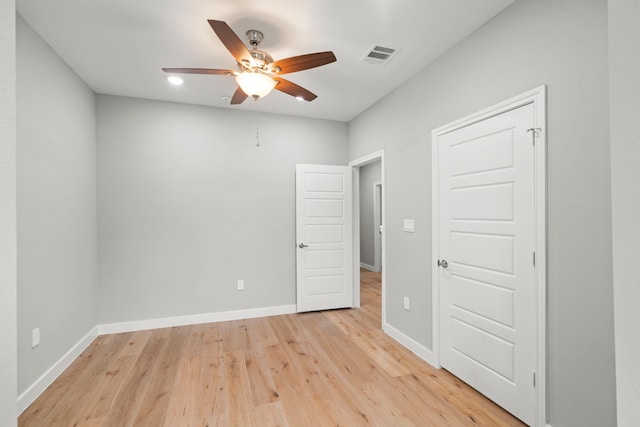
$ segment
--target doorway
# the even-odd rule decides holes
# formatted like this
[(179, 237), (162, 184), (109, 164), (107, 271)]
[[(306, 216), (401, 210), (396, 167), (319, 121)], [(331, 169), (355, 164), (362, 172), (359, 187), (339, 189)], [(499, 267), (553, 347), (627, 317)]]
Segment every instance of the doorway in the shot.
[[(379, 206), (380, 216), (379, 220), (384, 231), (385, 225), (385, 175), (384, 150), (382, 150), (349, 162), (353, 172), (353, 198), (354, 204), (353, 208), (354, 216), (353, 237), (354, 246), (353, 261), (354, 265), (353, 290), (354, 300), (353, 307), (361, 307), (361, 276), (360, 272), (361, 264), (361, 236), (365, 233), (370, 237), (372, 261), (368, 266), (371, 270), (375, 270), (375, 246), (376, 234), (374, 234), (374, 201), (373, 182), (379, 184), (380, 194)], [(367, 193), (371, 201), (371, 208), (367, 211), (371, 218), (370, 226), (365, 228), (361, 227), (361, 193)], [(367, 172), (364, 168), (374, 164), (379, 166), (379, 177), (372, 180), (368, 186), (361, 188), (361, 172)], [(386, 281), (385, 272), (383, 268), (380, 274), (381, 288), (381, 327), (385, 326), (385, 317), (386, 295), (385, 291)], [(379, 257), (381, 266), (385, 264), (385, 235), (383, 234), (379, 237), (380, 243)]]
[(380, 329), (382, 328), (381, 319), (381, 281), (380, 262), (381, 238), (380, 229), (382, 217), (380, 209), (382, 205), (380, 193), (382, 189), (381, 180), (381, 164), (379, 160), (359, 168), (359, 182), (360, 256), (360, 283), (361, 309), (370, 316), (372, 322)]
[(379, 199), (377, 192), (382, 190), (381, 179), (381, 161), (377, 161), (359, 168), (359, 196), (360, 258), (360, 266), (365, 269), (374, 272), (380, 272), (380, 228), (382, 217), (380, 210), (381, 208), (381, 193)]

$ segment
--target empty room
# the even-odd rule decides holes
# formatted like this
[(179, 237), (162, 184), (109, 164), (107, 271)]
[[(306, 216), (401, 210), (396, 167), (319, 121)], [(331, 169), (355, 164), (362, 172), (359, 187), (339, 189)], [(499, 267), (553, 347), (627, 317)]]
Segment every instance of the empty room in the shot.
[(640, 425), (640, 286), (640, 174), (636, 165), (640, 162), (640, 4), (634, 0), (305, 0), (81, 1), (0, 0), (0, 426), (456, 426), (631, 427)]

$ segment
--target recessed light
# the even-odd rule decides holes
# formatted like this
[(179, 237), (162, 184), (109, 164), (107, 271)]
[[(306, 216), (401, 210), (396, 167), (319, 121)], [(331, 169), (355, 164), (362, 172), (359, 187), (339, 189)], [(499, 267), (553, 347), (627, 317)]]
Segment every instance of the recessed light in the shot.
[(304, 98), (302, 96), (298, 96), (295, 98), (299, 101), (304, 101)]
[(224, 101), (230, 101), (231, 99), (231, 97), (226, 95), (224, 96), (223, 96), (220, 98)]
[(170, 84), (178, 86), (183, 84), (183, 79), (177, 76), (169, 76), (167, 79)]

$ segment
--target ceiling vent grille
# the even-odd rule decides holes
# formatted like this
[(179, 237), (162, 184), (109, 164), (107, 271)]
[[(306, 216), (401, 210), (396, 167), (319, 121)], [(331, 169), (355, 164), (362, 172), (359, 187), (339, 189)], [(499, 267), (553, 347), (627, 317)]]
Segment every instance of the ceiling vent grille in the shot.
[(391, 59), (399, 50), (391, 48), (381, 46), (374, 44), (365, 54), (361, 60), (361, 61), (366, 62), (373, 64), (379, 64), (384, 65), (388, 63)]

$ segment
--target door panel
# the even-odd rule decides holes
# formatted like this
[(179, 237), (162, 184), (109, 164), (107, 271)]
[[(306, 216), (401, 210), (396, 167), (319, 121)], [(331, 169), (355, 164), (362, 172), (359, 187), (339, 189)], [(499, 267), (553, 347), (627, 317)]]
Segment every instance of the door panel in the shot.
[(451, 282), (451, 302), (452, 306), (462, 307), (466, 310), (477, 315), (510, 327), (514, 327), (514, 290), (492, 284), (457, 276), (452, 275)]
[(503, 184), (487, 186), (469, 187), (451, 190), (451, 211), (452, 219), (465, 220), (513, 220), (513, 198), (514, 186), (511, 184)]
[(509, 236), (452, 232), (450, 235), (451, 243), (451, 253), (450, 260), (460, 265), (464, 265), (507, 273), (513, 273), (513, 236)]
[(344, 250), (316, 250), (314, 251), (307, 251), (306, 260), (306, 268), (309, 270), (327, 268), (344, 268)]
[(477, 364), (510, 381), (513, 381), (514, 375), (514, 344), (504, 340), (480, 328), (476, 327), (457, 318), (453, 318), (451, 325), (452, 331), (452, 349), (467, 358), (469, 362)]
[(535, 390), (533, 382), (535, 342), (534, 262), (534, 151), (531, 134), (527, 131), (534, 123), (533, 106), (527, 105), (453, 131), (438, 138), (439, 257), (448, 261), (448, 268), (440, 268), (440, 355), (441, 365), (527, 423), (533, 423), (535, 408)]
[(451, 175), (452, 177), (473, 173), (500, 169), (513, 166), (513, 135), (511, 129), (504, 129), (494, 133), (477, 137), (472, 137), (468, 140), (463, 140), (459, 143), (451, 147)]
[[(301, 240), (308, 244), (316, 244), (327, 243), (344, 244), (345, 235), (343, 225), (308, 224), (304, 228), (304, 232), (305, 238)], [(307, 220), (312, 219), (308, 217)]]
[(305, 201), (305, 211), (308, 218), (342, 218), (344, 215), (344, 200), (337, 200), (309, 199)]
[(352, 271), (352, 185), (351, 168), (344, 166), (296, 165), (296, 215), (297, 261), (296, 268), (297, 308), (298, 312), (349, 307), (353, 306)]

